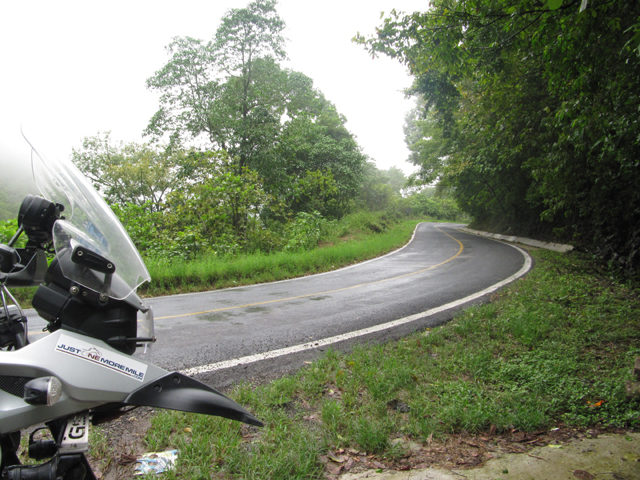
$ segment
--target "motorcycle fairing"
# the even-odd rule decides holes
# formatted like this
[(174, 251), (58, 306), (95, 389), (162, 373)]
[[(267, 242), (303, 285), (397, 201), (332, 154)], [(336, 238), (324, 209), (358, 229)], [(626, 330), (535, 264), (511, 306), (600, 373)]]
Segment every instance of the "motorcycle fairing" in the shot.
[[(51, 376), (57, 377), (62, 382), (62, 395), (59, 401), (51, 406), (37, 406), (26, 403), (18, 391), (7, 391), (0, 389), (0, 434), (10, 433), (46, 421), (71, 415), (109, 403), (135, 405), (149, 405), (221, 416), (255, 425), (263, 425), (238, 404), (213, 389), (179, 373), (170, 373), (140, 358), (126, 356), (102, 341), (61, 329), (15, 351), (0, 351), (0, 377), (22, 377), (29, 379)], [(95, 358), (85, 357), (82, 352), (94, 355), (98, 352), (107, 362), (96, 362)], [(133, 366), (139, 374), (144, 370), (144, 375), (133, 375), (125, 370)], [(149, 389), (154, 390), (156, 386), (160, 387), (161, 395), (149, 395)], [(73, 348), (75, 355), (65, 351), (64, 347)], [(124, 358), (128, 359), (126, 364), (118, 360)]]
[(218, 416), (257, 426), (263, 426), (263, 423), (235, 402), (216, 390), (178, 372), (173, 372), (146, 384), (130, 394), (123, 403), (130, 405), (145, 406), (177, 410), (210, 415)]

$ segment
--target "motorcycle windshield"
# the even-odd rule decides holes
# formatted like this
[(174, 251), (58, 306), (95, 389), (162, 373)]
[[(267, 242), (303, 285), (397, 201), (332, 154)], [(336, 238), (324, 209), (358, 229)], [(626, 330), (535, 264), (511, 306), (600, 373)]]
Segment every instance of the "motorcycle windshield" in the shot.
[[(32, 149), (32, 168), (35, 181), (44, 198), (64, 206), (63, 218), (55, 222), (53, 230), (53, 242), (63, 275), (70, 280), (87, 288), (115, 299), (125, 299), (141, 284), (151, 279), (148, 270), (129, 236), (111, 209), (84, 175), (68, 160), (63, 160), (47, 157), (27, 139)], [(115, 266), (115, 274), (102, 273), (73, 261), (71, 252), (79, 245), (99, 255)]]

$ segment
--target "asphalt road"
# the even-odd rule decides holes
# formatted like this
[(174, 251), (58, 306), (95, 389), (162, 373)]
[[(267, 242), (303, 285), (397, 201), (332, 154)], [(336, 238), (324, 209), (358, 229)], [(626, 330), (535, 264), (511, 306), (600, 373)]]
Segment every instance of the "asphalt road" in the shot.
[[(143, 358), (167, 370), (180, 370), (218, 388), (223, 388), (242, 380), (269, 380), (292, 370), (322, 354), (327, 348), (348, 349), (356, 342), (381, 342), (441, 324), (451, 319), (457, 311), (473, 303), (485, 302), (495, 290), (527, 273), (532, 261), (525, 252), (513, 246), (459, 231), (462, 225), (422, 223), (416, 229), (413, 239), (403, 248), (385, 256), (331, 272), (279, 282), (220, 290), (147, 299), (154, 309), (157, 342)], [(27, 312), (32, 341), (38, 337), (45, 323), (31, 310)]]
[(424, 223), (418, 226), (413, 239), (407, 246), (386, 256), (332, 272), (279, 282), (207, 292), (154, 298), (149, 300), (155, 312), (157, 343), (153, 346), (150, 361), (168, 370), (182, 370), (211, 384), (223, 387), (242, 379), (263, 379), (278, 375), (314, 358), (327, 348), (347, 349), (355, 342), (384, 341), (446, 322), (463, 306), (488, 300), (489, 291), (510, 277), (525, 274), (531, 262), (526, 253), (509, 245), (458, 231), (460, 225)]

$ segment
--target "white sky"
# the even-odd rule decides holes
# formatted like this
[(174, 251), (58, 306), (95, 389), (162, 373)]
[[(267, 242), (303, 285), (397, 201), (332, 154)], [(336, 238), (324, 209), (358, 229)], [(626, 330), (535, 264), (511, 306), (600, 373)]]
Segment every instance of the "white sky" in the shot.
[[(206, 40), (212, 38), (223, 15), (228, 9), (245, 7), (250, 0), (112, 0), (106, 1), (76, 0), (3, 0), (0, 6), (0, 173), (9, 166), (28, 168), (29, 148), (20, 133), (21, 123), (38, 132), (33, 140), (51, 155), (69, 156), (73, 147), (80, 147), (82, 139), (110, 129), (115, 140), (143, 142), (142, 132), (158, 106), (157, 95), (145, 89), (145, 81), (168, 60), (164, 48), (174, 36), (189, 36)], [(413, 107), (413, 101), (405, 99), (401, 91), (412, 83), (400, 62), (386, 58), (371, 59), (363, 48), (350, 42), (357, 32), (370, 36), (381, 23), (380, 12), (425, 10), (428, 4), (427, 0), (280, 0), (277, 10), (288, 26), (283, 36), (288, 38), (287, 50), (290, 60), (284, 66), (303, 73), (314, 80), (314, 85), (348, 118), (347, 128), (355, 135), (365, 154), (376, 160), (378, 168), (385, 169), (396, 166), (408, 173), (414, 169), (405, 161), (408, 155), (403, 134), (404, 115)]]

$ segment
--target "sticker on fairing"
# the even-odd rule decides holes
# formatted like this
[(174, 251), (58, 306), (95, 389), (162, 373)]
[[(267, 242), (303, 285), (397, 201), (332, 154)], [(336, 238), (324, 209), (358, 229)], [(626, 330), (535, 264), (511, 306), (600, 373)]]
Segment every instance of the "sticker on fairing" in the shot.
[(61, 334), (54, 350), (66, 354), (97, 364), (126, 376), (142, 382), (146, 373), (147, 368), (147, 364), (137, 361), (130, 357), (108, 350), (101, 349), (94, 345), (64, 334)]

